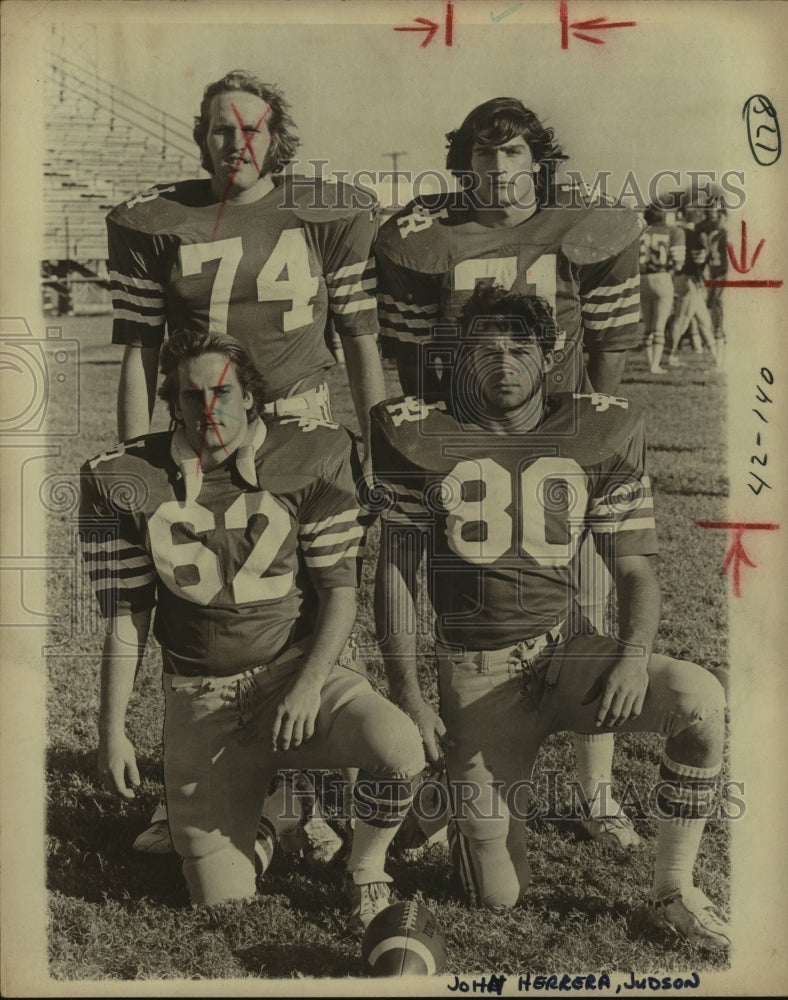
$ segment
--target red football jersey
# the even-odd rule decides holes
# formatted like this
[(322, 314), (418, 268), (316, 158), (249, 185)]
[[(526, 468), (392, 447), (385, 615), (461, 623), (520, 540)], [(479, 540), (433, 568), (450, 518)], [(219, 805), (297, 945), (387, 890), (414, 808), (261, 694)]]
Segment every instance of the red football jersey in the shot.
[(556, 201), (517, 226), (491, 229), (473, 220), (457, 196), (440, 206), (428, 209), (416, 200), (384, 223), (376, 241), (381, 336), (396, 343), (416, 343), (432, 336), (435, 324), (453, 324), (478, 283), (494, 282), (519, 293), (540, 295), (550, 301), (560, 334), (556, 343), (556, 364), (547, 383), (558, 391), (578, 390), (584, 384), (583, 348), (592, 352), (627, 349), (639, 344), (639, 282), (638, 251), (641, 222), (633, 211), (604, 204), (583, 204), (577, 191), (557, 189)]
[(247, 348), (264, 381), (266, 402), (280, 397), (301, 380), (335, 363), (324, 339), (329, 316), (341, 335), (377, 334), (374, 261), (370, 250), (377, 226), (377, 210), (354, 208), (354, 190), (344, 185), (312, 184), (303, 179), (274, 177), (275, 187), (264, 197), (250, 204), (217, 203), (207, 179), (153, 187), (115, 208), (107, 217), (110, 273), (114, 308), (113, 343), (159, 346), (166, 332), (185, 327), (232, 335)]
[(164, 671), (190, 675), (230, 675), (275, 658), (283, 649), (312, 631), (316, 606), (315, 588), (358, 586), (365, 533), (354, 490), (359, 472), (353, 441), (346, 429), (301, 417), (251, 425), (247, 441), (221, 465), (205, 473), (182, 431), (144, 436), (92, 459), (83, 466), (80, 526), (84, 559), (105, 618), (156, 608), (154, 633), (163, 647)]
[(578, 553), (589, 530), (600, 548), (621, 556), (657, 552), (651, 488), (644, 468), (645, 442), (642, 418), (621, 398), (591, 393), (548, 396), (545, 417), (535, 431), (502, 436), (457, 422), (444, 403), (427, 403), (409, 396), (373, 407), (373, 459), (377, 478), (394, 504), (385, 515), (394, 526), (415, 529), (427, 535), (427, 584), (436, 615), (439, 639), (474, 650), (499, 648), (542, 633), (564, 622), (577, 609)]

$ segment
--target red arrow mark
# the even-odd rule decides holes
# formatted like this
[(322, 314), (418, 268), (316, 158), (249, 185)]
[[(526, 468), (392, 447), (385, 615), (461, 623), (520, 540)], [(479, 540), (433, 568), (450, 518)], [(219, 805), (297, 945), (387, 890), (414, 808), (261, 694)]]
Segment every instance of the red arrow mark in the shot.
[[(605, 17), (599, 17), (582, 21), (569, 22), (568, 5), (565, 0), (561, 0), (559, 11), (559, 15), (561, 26), (561, 49), (568, 49), (569, 41), (569, 30), (577, 38), (595, 44), (604, 44), (604, 40), (584, 33), (583, 30), (597, 31), (625, 27), (636, 26), (637, 22), (611, 22)], [(578, 31), (573, 29), (583, 29)]]
[[(393, 30), (397, 31), (414, 32), (427, 32), (427, 33), (420, 47), (424, 48), (428, 46), (435, 36), (440, 26), (439, 24), (429, 19), (421, 17), (417, 17), (413, 20), (420, 26), (416, 27), (412, 26), (395, 27)], [(452, 46), (453, 42), (453, 28), (454, 10), (452, 0), (449, 0), (446, 6), (445, 39), (446, 46)]]
[(752, 568), (756, 567), (745, 551), (742, 540), (743, 531), (754, 530), (778, 530), (780, 525), (771, 523), (721, 522), (695, 522), (696, 527), (715, 530), (733, 530), (732, 542), (720, 571), (723, 576), (731, 569), (733, 593), (736, 598), (741, 598), (741, 567), (742, 563)]
[(741, 224), (741, 243), (740, 258), (737, 262), (733, 246), (729, 241), (727, 244), (727, 250), (729, 258), (734, 269), (739, 273), (747, 273), (753, 269), (762, 249), (765, 244), (765, 239), (760, 239), (749, 265), (747, 261), (747, 230), (746, 221), (743, 220)]
[(740, 288), (779, 288), (783, 286), (783, 281), (770, 279), (758, 280), (753, 279), (743, 280), (706, 279), (704, 282), (705, 287)]

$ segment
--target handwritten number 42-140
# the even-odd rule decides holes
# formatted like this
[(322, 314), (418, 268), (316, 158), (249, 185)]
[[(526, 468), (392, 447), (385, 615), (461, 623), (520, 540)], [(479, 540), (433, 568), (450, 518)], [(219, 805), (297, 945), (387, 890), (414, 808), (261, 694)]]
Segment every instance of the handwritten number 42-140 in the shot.
[[(759, 495), (763, 488), (771, 489), (771, 485), (762, 478), (756, 471), (751, 469), (748, 474), (756, 479), (757, 487), (751, 483), (747, 484), (755, 495)], [(770, 404), (774, 401), (760, 385), (756, 385), (756, 400), (761, 403)], [(766, 467), (768, 460), (768, 454), (764, 449), (762, 458), (754, 454), (750, 458), (751, 464), (756, 464), (762, 468)], [(770, 388), (774, 382), (774, 377), (770, 369), (763, 367), (760, 371), (760, 376)], [(759, 409), (753, 408), (753, 412), (757, 415), (762, 422), (768, 424), (768, 420)], [(761, 448), (761, 433), (756, 433), (756, 447)]]

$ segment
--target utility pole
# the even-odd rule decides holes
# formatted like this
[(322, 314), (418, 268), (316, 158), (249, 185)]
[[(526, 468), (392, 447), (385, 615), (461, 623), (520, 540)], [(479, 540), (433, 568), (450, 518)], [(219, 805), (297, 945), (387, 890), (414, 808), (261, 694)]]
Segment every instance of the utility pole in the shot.
[(408, 155), (407, 151), (395, 151), (381, 154), (392, 158), (392, 169), (396, 174), (398, 162), (398, 157)]

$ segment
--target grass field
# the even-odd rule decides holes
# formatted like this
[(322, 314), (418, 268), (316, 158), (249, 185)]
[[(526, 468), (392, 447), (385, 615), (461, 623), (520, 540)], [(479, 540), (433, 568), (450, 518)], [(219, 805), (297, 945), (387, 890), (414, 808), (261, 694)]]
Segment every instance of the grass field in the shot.
[[(247, 977), (354, 977), (362, 973), (358, 943), (344, 935), (339, 870), (312, 875), (296, 860), (276, 855), (254, 902), (203, 909), (190, 907), (177, 858), (134, 855), (130, 844), (146, 823), (162, 792), (160, 659), (151, 643), (128, 714), (128, 733), (136, 748), (142, 783), (134, 801), (122, 805), (101, 790), (95, 772), (98, 661), (101, 637), (90, 594), (74, 594), (72, 576), (52, 574), (50, 600), (62, 626), (53, 630), (48, 685), (47, 825), (50, 973), (56, 979), (242, 978)], [(390, 862), (399, 898), (419, 898), (435, 912), (447, 942), (449, 973), (540, 973), (722, 968), (724, 963), (646, 929), (644, 914), (655, 849), (655, 823), (650, 818), (637, 822), (644, 848), (624, 857), (602, 851), (584, 837), (576, 821), (536, 819), (528, 832), (533, 881), (527, 904), (503, 915), (465, 909), (450, 882), (446, 856), (436, 847), (416, 863)], [(621, 393), (645, 407), (661, 550), (658, 573), (664, 601), (657, 650), (720, 669), (727, 666), (726, 582), (717, 573), (724, 557), (724, 538), (693, 528), (694, 520), (721, 520), (726, 512), (723, 387), (708, 358), (684, 353), (685, 366), (660, 377), (649, 374), (642, 354), (631, 354)], [(82, 364), (81, 435), (68, 441), (50, 471), (69, 483), (83, 460), (113, 443), (119, 350), (107, 347), (109, 317), (64, 320), (64, 336), (80, 338)], [(696, 870), (697, 883), (725, 911), (729, 900), (728, 822), (708, 824)], [(661, 741), (656, 736), (619, 736), (614, 764), (616, 787), (630, 780), (643, 796), (656, 779)], [(541, 751), (536, 775), (553, 768), (574, 776), (570, 738), (554, 737)], [(373, 531), (360, 600), (358, 634), (372, 644), (371, 580), (377, 537)], [(72, 552), (73, 513), (53, 514), (48, 537), (52, 553)], [(353, 425), (341, 368), (331, 373), (335, 417)], [(567, 807), (566, 785), (539, 797), (541, 813)], [(372, 682), (384, 688), (380, 657), (370, 656)], [(424, 674), (431, 677), (429, 657), (425, 655)]]

